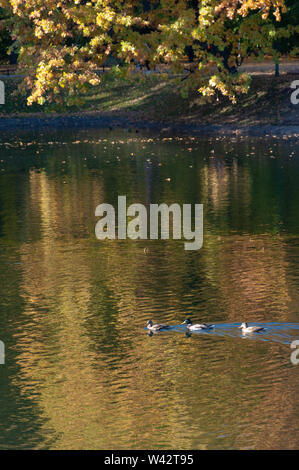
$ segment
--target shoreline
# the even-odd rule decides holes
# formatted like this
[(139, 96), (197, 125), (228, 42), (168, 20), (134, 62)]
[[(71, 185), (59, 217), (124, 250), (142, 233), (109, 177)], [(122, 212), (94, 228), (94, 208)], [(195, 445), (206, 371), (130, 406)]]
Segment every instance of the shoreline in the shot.
[(207, 124), (185, 123), (172, 121), (166, 122), (138, 118), (132, 119), (121, 116), (106, 115), (98, 114), (76, 114), (52, 116), (0, 117), (0, 132), (17, 130), (20, 131), (35, 131), (49, 129), (56, 131), (63, 129), (68, 130), (74, 129), (78, 130), (95, 128), (112, 130), (119, 129), (132, 129), (148, 131), (157, 131), (161, 133), (170, 133), (179, 132), (183, 134), (192, 132), (195, 135), (200, 135), (213, 136), (217, 135), (230, 137), (235, 136), (278, 137), (299, 137), (299, 126), (286, 123), (272, 124), (257, 124), (241, 125), (237, 126), (233, 124)]
[(133, 83), (112, 78), (92, 90), (92, 94), (85, 95), (80, 107), (75, 109), (63, 108), (59, 111), (44, 110), (36, 106), (30, 109), (24, 105), (24, 99), (14, 94), (17, 84), (12, 82), (7, 83), (7, 100), (5, 106), (0, 108), (0, 129), (1, 133), (20, 132), (33, 132), (44, 130), (56, 132), (60, 130), (105, 129), (110, 130), (120, 128), (128, 131), (132, 130), (174, 134), (174, 133), (213, 136), (253, 136), (264, 137), (271, 136), (295, 138), (299, 136), (299, 106), (292, 103), (291, 98), (294, 88), (290, 86), (294, 80), (299, 80), (299, 73), (293, 76), (285, 75), (278, 78), (266, 75), (253, 77), (249, 93), (239, 95), (237, 104), (232, 104), (229, 99), (223, 96), (203, 104), (197, 90), (190, 91), (187, 99), (181, 95), (181, 83), (174, 79), (166, 79), (162, 77), (150, 76)]

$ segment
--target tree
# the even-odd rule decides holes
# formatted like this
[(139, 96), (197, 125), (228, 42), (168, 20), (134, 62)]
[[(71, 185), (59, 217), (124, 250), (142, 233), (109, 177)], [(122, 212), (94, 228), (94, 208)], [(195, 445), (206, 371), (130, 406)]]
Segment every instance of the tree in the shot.
[[(54, 102), (71, 104), (92, 85), (100, 84), (98, 70), (110, 55), (126, 63), (127, 74), (133, 71), (137, 62), (151, 68), (159, 64), (166, 64), (167, 68), (179, 71), (185, 69), (186, 51), (192, 54), (193, 66), (189, 67), (184, 88), (196, 87), (203, 96), (213, 96), (217, 90), (234, 101), (236, 93), (247, 91), (249, 83), (247, 75), (237, 73), (238, 62), (255, 51), (275, 54), (273, 39), (276, 31), (272, 18), (278, 23), (286, 10), (284, 0), (143, 0), (62, 0), (58, 1), (50, 0), (0, 0), (0, 6), (6, 9), (13, 18), (11, 25), (12, 34), (20, 41), (20, 60), (28, 75), (23, 85), (32, 91), (27, 104), (35, 102), (42, 104)], [(279, 28), (284, 32), (287, 28)]]
[(295, 0), (286, 0), (287, 12), (283, 16), (278, 28), (278, 37), (279, 49), (282, 54), (288, 54), (290, 53), (294, 55), (299, 53), (298, 33), (299, 15), (299, 2)]
[(0, 9), (0, 62), (5, 62), (9, 61), (9, 57), (8, 52), (12, 44), (12, 41), (8, 30), (6, 24), (7, 20), (7, 16), (3, 9), (1, 7)]

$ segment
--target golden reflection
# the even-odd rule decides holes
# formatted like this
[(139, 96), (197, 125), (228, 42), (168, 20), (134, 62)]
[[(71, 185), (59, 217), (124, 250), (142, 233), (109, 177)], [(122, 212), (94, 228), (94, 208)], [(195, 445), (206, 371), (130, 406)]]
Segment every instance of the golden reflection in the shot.
[[(186, 253), (181, 242), (99, 241), (94, 238), (95, 206), (108, 199), (109, 188), (100, 172), (91, 172), (77, 162), (68, 174), (53, 175), (45, 170), (31, 170), (28, 178), (25, 217), (28, 233), (38, 234), (34, 240), (20, 242), (19, 250), (21, 262), (20, 292), (25, 303), (22, 322), (16, 324), (14, 335), (19, 371), (13, 382), (38, 410), (44, 440), (39, 446), (57, 449), (170, 448), (181, 449), (294, 447), (296, 437), (294, 404), (298, 378), (289, 366), (289, 351), (287, 345), (212, 334), (186, 336), (184, 332), (161, 333), (150, 337), (143, 328), (149, 318), (174, 324), (180, 323), (188, 314), (204, 321), (215, 318), (223, 322), (260, 321), (288, 321), (290, 299), (288, 277), (289, 264), (285, 239), (277, 234), (219, 234), (212, 230), (208, 219), (203, 249), (198, 252)], [(237, 201), (233, 209), (249, 211), (251, 179), (249, 168), (239, 168), (236, 161), (229, 167), (215, 160), (199, 168), (197, 175), (203, 202), (222, 218), (221, 223), (229, 225), (227, 211), (231, 194)], [(176, 188), (166, 184), (162, 191), (167, 203), (176, 199)], [(137, 162), (126, 177), (131, 187), (138, 169), (142, 175), (142, 165)], [(123, 173), (119, 170), (113, 173), (115, 186), (123, 184)], [(150, 199), (149, 185), (139, 190)], [(293, 431), (288, 439), (286, 431), (289, 422)], [(30, 214), (35, 215), (30, 228)]]

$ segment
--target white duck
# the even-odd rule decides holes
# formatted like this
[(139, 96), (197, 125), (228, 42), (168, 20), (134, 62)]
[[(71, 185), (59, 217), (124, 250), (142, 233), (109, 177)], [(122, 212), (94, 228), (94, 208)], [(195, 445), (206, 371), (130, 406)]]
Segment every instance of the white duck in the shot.
[(187, 327), (189, 331), (204, 330), (211, 329), (215, 327), (215, 325), (200, 324), (196, 324), (192, 325), (192, 323), (190, 319), (188, 318), (181, 324), (187, 324)]
[(265, 331), (265, 329), (264, 327), (256, 326), (251, 326), (249, 327), (247, 322), (243, 322), (240, 327), (237, 327), (241, 329), (242, 329), (242, 333), (255, 333), (263, 331)]
[(146, 325), (146, 329), (147, 328), (152, 331), (158, 331), (164, 329), (169, 329), (170, 327), (169, 325), (161, 324), (153, 324), (152, 320), (149, 320)]

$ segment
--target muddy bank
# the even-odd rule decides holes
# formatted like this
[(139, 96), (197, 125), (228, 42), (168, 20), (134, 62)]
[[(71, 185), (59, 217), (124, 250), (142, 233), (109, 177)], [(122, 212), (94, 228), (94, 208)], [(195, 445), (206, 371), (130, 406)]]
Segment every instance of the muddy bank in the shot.
[(276, 125), (269, 124), (243, 125), (238, 126), (231, 124), (204, 124), (169, 122), (159, 122), (143, 120), (129, 119), (122, 117), (99, 115), (88, 115), (72, 115), (44, 117), (31, 116), (29, 117), (0, 117), (0, 131), (7, 133), (20, 130), (25, 131), (36, 131), (49, 129), (58, 131), (65, 128), (67, 130), (89, 128), (109, 129), (122, 128), (131, 131), (138, 131), (140, 130), (153, 131), (164, 133), (177, 133), (201, 135), (242, 136), (275, 136), (280, 137), (284, 136), (299, 137), (299, 125), (280, 124)]

